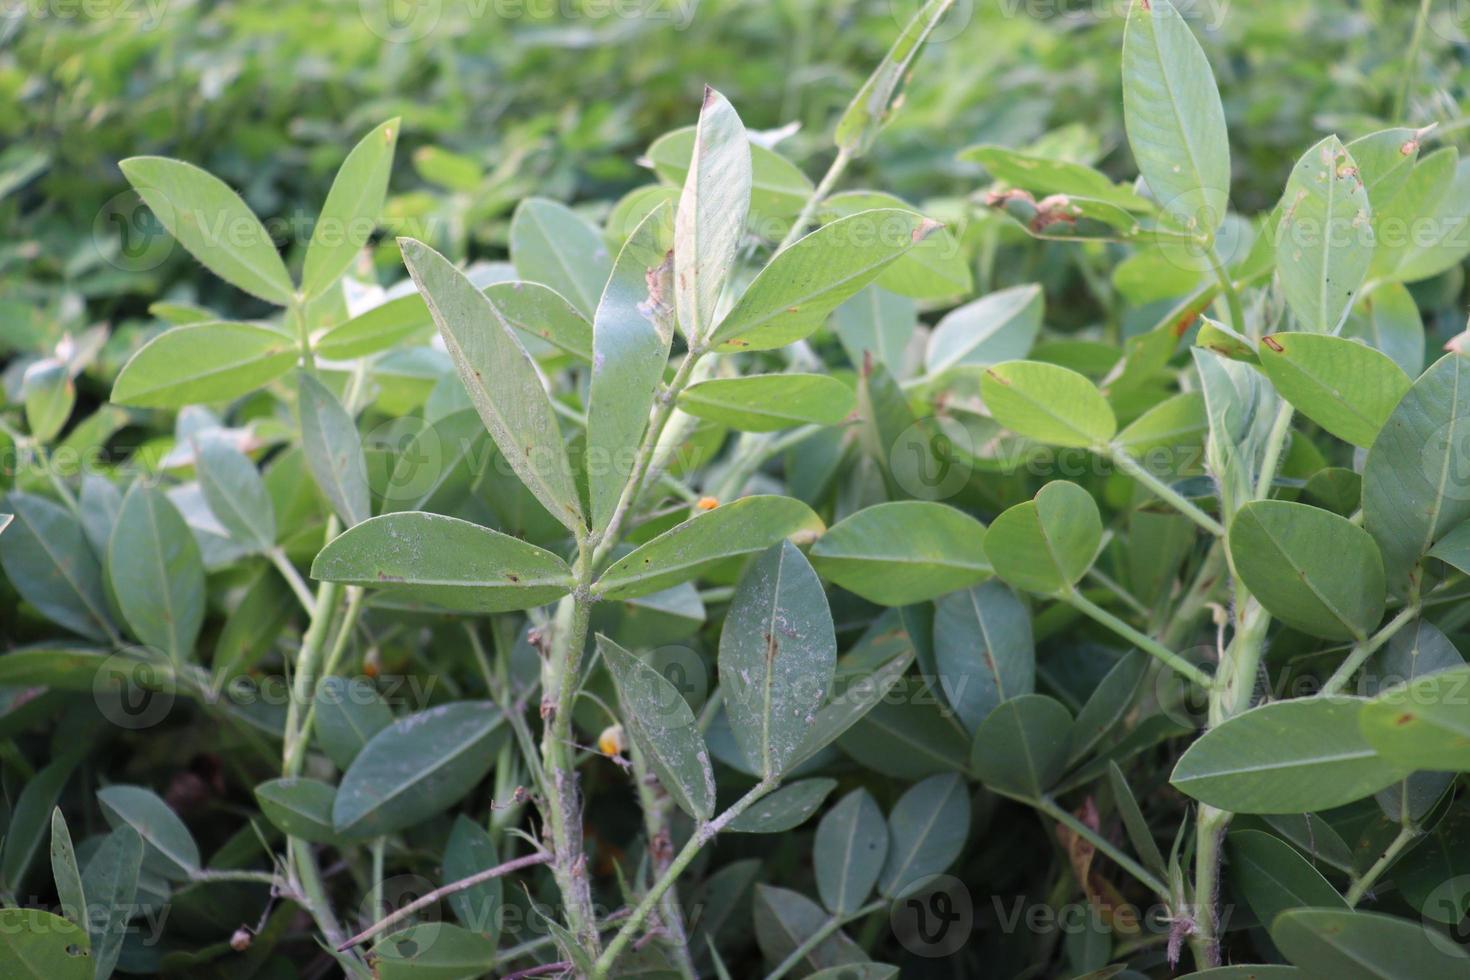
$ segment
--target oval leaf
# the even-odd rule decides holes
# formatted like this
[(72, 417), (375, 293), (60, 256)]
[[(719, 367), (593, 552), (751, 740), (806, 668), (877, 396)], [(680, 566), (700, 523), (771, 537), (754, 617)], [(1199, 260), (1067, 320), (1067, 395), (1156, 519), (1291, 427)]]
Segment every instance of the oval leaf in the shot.
[(691, 385), (679, 394), (678, 405), (687, 414), (747, 432), (769, 432), (806, 424), (830, 426), (840, 424), (854, 409), (856, 402), (852, 389), (828, 375), (786, 373), (710, 380)]
[(1018, 434), (1050, 445), (1087, 448), (1106, 444), (1117, 431), (1113, 410), (1093, 383), (1080, 373), (1058, 365), (1035, 361), (1010, 361), (988, 368), (981, 379), (980, 388), (986, 407), (997, 422)]
[(996, 518), (986, 533), (985, 550), (996, 575), (1017, 588), (1046, 595), (1055, 595), (1069, 591), (1091, 566), (1101, 543), (1102, 531), (1101, 517), (1093, 497), (1076, 484), (1065, 481), (1054, 481), (1043, 487), (1032, 500), (1013, 506)]
[(923, 501), (895, 501), (864, 508), (837, 523), (812, 545), (811, 558), (821, 575), (871, 601), (888, 606), (910, 605), (975, 584), (991, 574), (984, 550), (986, 528), (970, 516), (948, 505)]
[(138, 407), (177, 408), (192, 404), (224, 402), (250, 393), (285, 374), (297, 361), (300, 352), (292, 339), (269, 327), (243, 322), (204, 322), (173, 328), (151, 339), (127, 362), (115, 381), (111, 397), (116, 404)]

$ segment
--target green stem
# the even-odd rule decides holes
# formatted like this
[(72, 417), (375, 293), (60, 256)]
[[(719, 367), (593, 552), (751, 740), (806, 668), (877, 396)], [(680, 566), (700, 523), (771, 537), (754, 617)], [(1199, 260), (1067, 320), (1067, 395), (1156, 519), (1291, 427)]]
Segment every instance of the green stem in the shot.
[(1212, 535), (1220, 537), (1225, 534), (1224, 527), (1215, 519), (1180, 494), (1134, 459), (1121, 447), (1110, 445), (1104, 451), (1115, 465)]
[(1340, 692), (1369, 658), (1405, 626), (1417, 619), (1421, 610), (1416, 603), (1405, 607), (1397, 616), (1372, 636), (1356, 644), (1351, 652), (1320, 690), (1319, 696), (1329, 696)]
[(308, 615), (314, 612), (316, 600), (309, 587), (281, 548), (277, 547), (268, 552), (269, 559), (286, 581)]
[(1058, 597), (1102, 625), (1107, 627), (1145, 652), (1158, 659), (1182, 676), (1208, 690), (1212, 688), (1213, 682), (1211, 677), (1176, 653), (1134, 628), (1074, 590), (1069, 590)]
[(1255, 499), (1267, 499), (1270, 495), (1287, 437), (1294, 412), (1292, 405), (1282, 400), (1267, 441), (1255, 490)]
[(667, 869), (646, 894), (594, 964), (591, 980), (604, 980), (618, 957), (641, 927), (653, 909), (707, 843), (745, 810), (774, 789), (777, 781), (772, 778), (761, 782), (728, 809), (713, 820), (701, 825), (671, 862)]
[[(672, 842), (671, 812), (672, 800), (648, 765), (637, 745), (630, 743), (629, 754), (644, 821), (644, 829), (650, 855), (653, 875), (660, 876), (667, 872), (671, 858)], [(697, 980), (697, 975), (688, 946), (688, 934), (676, 890), (670, 889), (659, 905), (659, 917), (668, 939), (667, 945), (684, 980)]]
[(1245, 333), (1245, 319), (1239, 293), (1220, 256), (1214, 240), (1209, 243), (1208, 254), (1212, 269), (1221, 286), (1232, 321), (1232, 325), (1237, 332)]
[(779, 980), (800, 964), (802, 960), (828, 938), (850, 922), (861, 918), (883, 908), (887, 903), (883, 900), (876, 900), (848, 915), (836, 915), (831, 918), (799, 944), (791, 953), (766, 976), (765, 980)]
[(1221, 964), (1216, 910), (1219, 885), (1220, 845), (1231, 817), (1229, 813), (1202, 804), (1197, 822), (1196, 847), (1196, 868), (1193, 908), (1194, 930), (1189, 939), (1198, 970), (1211, 969)]
[(821, 204), (843, 173), (852, 158), (850, 152), (844, 148), (839, 148), (832, 162), (776, 250), (777, 255), (802, 237), (803, 231), (810, 222)]
[(1394, 863), (1405, 847), (1420, 836), (1419, 828), (1405, 824), (1395, 838), (1363, 876), (1352, 883), (1345, 897), (1350, 908), (1357, 905), (1387, 869)]
[(1064, 809), (1049, 797), (1044, 796), (1036, 802), (1036, 808), (1082, 837), (1167, 903), (1170, 896), (1169, 888), (1163, 881), (1129, 857), (1105, 838)]

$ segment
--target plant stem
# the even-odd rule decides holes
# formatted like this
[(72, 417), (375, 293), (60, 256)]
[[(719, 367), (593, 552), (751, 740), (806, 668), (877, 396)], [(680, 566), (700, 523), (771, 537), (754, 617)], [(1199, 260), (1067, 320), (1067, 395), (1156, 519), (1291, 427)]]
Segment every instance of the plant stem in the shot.
[(1211, 677), (1176, 653), (1147, 636), (1074, 590), (1069, 590), (1057, 597), (1131, 642), (1140, 649), (1158, 659), (1184, 677), (1208, 690), (1212, 688), (1214, 682)]
[(281, 548), (277, 547), (268, 552), (269, 559), (286, 581), (309, 616), (314, 612), (316, 600), (309, 587)]
[(1166, 884), (1103, 837), (1063, 808), (1052, 799), (1044, 796), (1035, 803), (1037, 809), (1082, 837), (1166, 902), (1171, 895)]
[[(468, 889), (480, 884), (519, 870), (547, 863), (552, 860), (552, 855), (545, 852), (538, 852), (509, 861), (438, 888), (396, 910), (336, 947), (338, 951), (344, 951), (362, 943), (422, 909), (435, 903), (441, 899)], [(373, 912), (379, 911), (375, 904)]]
[(1370, 637), (1356, 644), (1348, 656), (1319, 691), (1319, 696), (1329, 696), (1340, 692), (1369, 658), (1405, 626), (1418, 618), (1420, 611), (1419, 605), (1415, 603), (1406, 607), (1386, 625)]
[(1395, 838), (1363, 876), (1352, 883), (1345, 897), (1350, 908), (1355, 907), (1383, 874), (1394, 862), (1407, 845), (1420, 836), (1421, 831), (1416, 826), (1405, 824)]
[(613, 964), (655, 907), (704, 846), (740, 814), (775, 788), (778, 780), (769, 778), (759, 783), (743, 797), (716, 818), (700, 826), (670, 863), (668, 868), (649, 890), (594, 964), (591, 980), (602, 980), (608, 976)]
[(779, 254), (800, 238), (821, 204), (845, 170), (851, 159), (849, 151), (844, 148), (839, 148), (831, 164), (778, 247), (775, 254)]
[(628, 513), (640, 494), (662, 432), (673, 412), (678, 395), (689, 382), (697, 363), (704, 352), (696, 348), (687, 353), (667, 388), (661, 392), (622, 494), (606, 527), (601, 533), (590, 561), (591, 570), (595, 570), (615, 545)]
[(765, 980), (779, 980), (800, 964), (803, 959), (829, 937), (850, 922), (864, 917), (886, 906), (886, 900), (876, 900), (848, 915), (835, 915), (810, 935), (800, 944), (766, 976)]
[[(339, 598), (344, 588), (340, 583), (322, 582), (318, 590), (312, 618), (298, 655), (286, 723), (282, 773), (286, 777), (299, 776), (303, 764), (306, 744), (306, 728), (302, 713), (310, 710), (324, 649)], [(328, 540), (336, 536), (337, 520), (334, 516), (328, 522)]]
[(1190, 938), (1190, 944), (1199, 970), (1207, 970), (1221, 964), (1216, 909), (1219, 885), (1220, 845), (1232, 814), (1202, 804), (1197, 821), (1196, 845), (1196, 869), (1193, 910), (1194, 930)]
[(1237, 332), (1245, 333), (1245, 319), (1239, 293), (1220, 256), (1215, 241), (1211, 240), (1208, 249), (1208, 256), (1214, 273), (1221, 286), (1232, 321), (1232, 325)]
[(575, 592), (560, 603), (552, 630), (552, 648), (543, 665), (543, 732), (541, 755), (545, 801), (544, 813), (552, 841), (552, 869), (566, 907), (567, 924), (573, 936), (589, 956), (595, 956), (600, 944), (593, 914), (590, 887), (582, 845), (582, 812), (574, 758), (571, 754), (571, 722), (592, 605), (586, 586), (590, 576), (590, 550), (583, 544), (574, 571), (578, 584)]
[(1289, 431), (1294, 410), (1290, 403), (1283, 400), (1280, 405), (1271, 430), (1269, 434), (1265, 452), (1263, 456), (1255, 490), (1255, 499), (1265, 499), (1269, 497)]
[(1225, 532), (1224, 527), (1215, 519), (1177, 492), (1135, 460), (1124, 450), (1117, 446), (1109, 446), (1105, 451), (1113, 463), (1121, 470), (1142, 484), (1210, 534), (1221, 538)]
[[(644, 827), (654, 876), (660, 876), (667, 872), (672, 855), (672, 839), (670, 821), (672, 800), (648, 765), (637, 745), (630, 743), (629, 754), (644, 820)], [(659, 905), (659, 918), (668, 938), (674, 960), (685, 980), (698, 980), (688, 945), (688, 938), (683, 913), (674, 890), (670, 888)]]

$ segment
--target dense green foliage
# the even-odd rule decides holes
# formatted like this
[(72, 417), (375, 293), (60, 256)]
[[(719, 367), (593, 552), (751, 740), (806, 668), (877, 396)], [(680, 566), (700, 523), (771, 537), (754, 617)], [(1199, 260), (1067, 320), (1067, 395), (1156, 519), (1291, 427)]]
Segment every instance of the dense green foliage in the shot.
[(0, 394), (0, 968), (52, 980), (161, 972), (229, 976), (950, 976), (1450, 978), (1468, 973), (1470, 735), (1470, 459), (1464, 268), (1470, 253), (1470, 165), (1460, 161), (1461, 13), (1430, 4), (1078, 5), (927, 3), (442, 3), (119, 5), (101, 12), (29, 4), (0, 18), (0, 91), (17, 110), (0, 120), (0, 349), (7, 357)]

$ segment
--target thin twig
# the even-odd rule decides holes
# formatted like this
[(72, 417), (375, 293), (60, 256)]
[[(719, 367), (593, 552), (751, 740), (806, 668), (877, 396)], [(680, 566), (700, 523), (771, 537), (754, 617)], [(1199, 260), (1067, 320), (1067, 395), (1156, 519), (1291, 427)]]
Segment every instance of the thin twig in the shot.
[(548, 863), (552, 856), (546, 852), (540, 852), (512, 860), (436, 889), (395, 911), (336, 947), (338, 951), (344, 951), (369, 939), (423, 908), (433, 904), (442, 898), (461, 892), (482, 883), (522, 869)]

